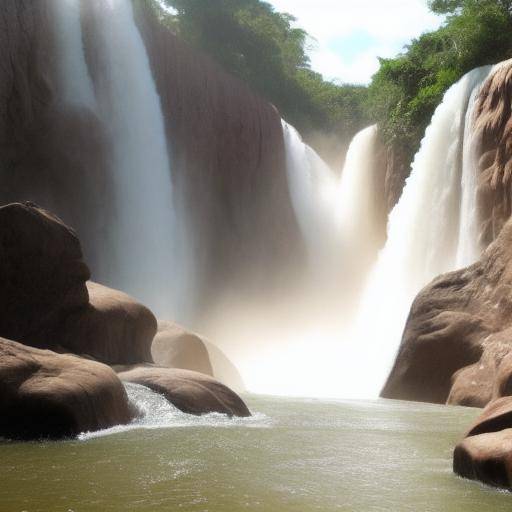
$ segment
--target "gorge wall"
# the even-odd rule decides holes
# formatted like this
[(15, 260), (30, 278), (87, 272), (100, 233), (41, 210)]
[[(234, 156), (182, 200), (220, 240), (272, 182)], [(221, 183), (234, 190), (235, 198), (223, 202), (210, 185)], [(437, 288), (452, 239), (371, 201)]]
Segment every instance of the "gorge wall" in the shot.
[[(254, 288), (282, 281), (291, 261), (301, 261), (304, 250), (288, 192), (281, 120), (275, 108), (255, 95), (241, 82), (225, 73), (206, 57), (198, 54), (160, 24), (146, 2), (134, 2), (136, 21), (145, 44), (163, 112), (172, 171), (173, 191), (176, 213), (183, 237), (179, 239), (189, 247), (185, 259), (193, 260), (189, 278), (194, 284), (196, 315), (207, 301), (210, 292), (232, 286)], [(0, 169), (3, 184), (0, 198), (2, 202), (31, 200), (55, 212), (76, 229), (82, 240), (94, 277), (108, 283), (112, 270), (102, 257), (106, 242), (117, 225), (112, 163), (114, 157), (102, 113), (66, 96), (62, 79), (62, 43), (57, 12), (64, 4), (58, 1), (5, 0), (0, 15), (0, 59), (2, 67), (0, 86)], [(96, 94), (101, 86), (101, 50), (97, 43), (97, 30), (94, 12), (103, 2), (96, 0), (92, 2), (75, 2), (80, 11), (83, 51)], [(175, 268), (176, 276), (185, 269)]]

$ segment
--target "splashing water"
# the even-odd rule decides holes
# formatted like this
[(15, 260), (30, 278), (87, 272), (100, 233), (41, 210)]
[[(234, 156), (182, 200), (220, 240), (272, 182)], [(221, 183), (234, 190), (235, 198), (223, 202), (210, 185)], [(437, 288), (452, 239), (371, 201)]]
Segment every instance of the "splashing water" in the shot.
[(79, 440), (87, 440), (139, 429), (146, 429), (150, 430), (165, 428), (202, 427), (221, 428), (247, 427), (260, 428), (270, 427), (272, 423), (269, 417), (260, 413), (256, 413), (246, 418), (230, 417), (224, 414), (212, 413), (199, 416), (187, 414), (179, 410), (169, 402), (161, 395), (144, 386), (131, 383), (124, 383), (131, 404), (138, 410), (139, 416), (128, 425), (120, 425), (104, 430), (93, 432), (86, 432), (79, 435)]

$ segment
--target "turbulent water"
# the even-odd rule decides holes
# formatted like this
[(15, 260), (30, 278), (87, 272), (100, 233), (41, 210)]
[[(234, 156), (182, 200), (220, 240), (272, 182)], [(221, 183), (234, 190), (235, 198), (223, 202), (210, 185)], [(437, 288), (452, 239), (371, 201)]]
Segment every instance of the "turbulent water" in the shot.
[(176, 510), (191, 512), (238, 512), (242, 510), (282, 512), (391, 512), (480, 512), (484, 510), (503, 512), (510, 510), (510, 496), (458, 478), (450, 471), (453, 445), (477, 412), (470, 409), (385, 401), (363, 402), (278, 399), (263, 397), (247, 397), (251, 410), (259, 414), (259, 419), (248, 422), (212, 418), (186, 425), (171, 421), (167, 427), (141, 428), (74, 441), (55, 443), (0, 443), (2, 464), (1, 509), (10, 512), (99, 512), (154, 512)]

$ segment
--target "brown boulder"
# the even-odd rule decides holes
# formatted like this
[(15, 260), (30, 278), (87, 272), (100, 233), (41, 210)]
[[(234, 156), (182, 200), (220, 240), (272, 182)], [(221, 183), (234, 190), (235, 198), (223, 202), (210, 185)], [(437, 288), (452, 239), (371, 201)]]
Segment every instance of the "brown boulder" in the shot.
[(512, 427), (512, 397), (504, 397), (493, 401), (484, 409), (479, 417), (475, 421), (468, 431), (467, 437), (504, 430)]
[(0, 436), (17, 439), (62, 438), (73, 436), (85, 431), (93, 431), (127, 423), (132, 419), (132, 413), (124, 387), (112, 369), (102, 364), (69, 355), (60, 355), (47, 350), (41, 350), (0, 338)]
[(74, 353), (89, 355), (102, 362), (109, 364), (134, 364), (142, 362), (151, 362), (151, 344), (157, 328), (157, 322), (151, 311), (123, 292), (111, 289), (96, 283), (88, 282), (87, 287), (89, 293), (90, 301), (88, 305), (68, 315), (59, 327), (52, 337), (59, 345)]
[(178, 368), (191, 370), (208, 375), (213, 376), (213, 371), (207, 347), (200, 337), (186, 330), (180, 326), (174, 323), (166, 321), (158, 322), (158, 331), (151, 346), (151, 351), (154, 362), (159, 366), (173, 368)]
[(214, 412), (235, 416), (246, 417), (252, 415), (241, 398), (229, 388), (210, 376), (187, 370), (142, 366), (126, 369), (117, 374), (122, 381), (143, 385), (164, 396), (176, 407), (186, 413), (198, 415)]
[(0, 319), (0, 335), (24, 343), (38, 345), (40, 333), (54, 328), (66, 314), (88, 304), (88, 295), (86, 282), (89, 277), (89, 270), (83, 260), (80, 243), (74, 232), (55, 216), (31, 203), (15, 203), (0, 207), (0, 308), (2, 312)]
[(498, 238), (485, 252), (480, 261), (470, 267), (440, 276), (420, 292), (412, 306), (395, 363), (382, 393), (383, 397), (442, 403), (448, 401), (453, 404), (484, 406), (489, 400), (509, 392), (508, 380), (512, 374), (512, 366), (506, 358), (512, 347), (512, 251), (512, 222), (508, 222)]
[(482, 434), (466, 438), (456, 446), (453, 457), (453, 469), (455, 473), (464, 478), (476, 480), (495, 487), (512, 488), (512, 428), (500, 431)]

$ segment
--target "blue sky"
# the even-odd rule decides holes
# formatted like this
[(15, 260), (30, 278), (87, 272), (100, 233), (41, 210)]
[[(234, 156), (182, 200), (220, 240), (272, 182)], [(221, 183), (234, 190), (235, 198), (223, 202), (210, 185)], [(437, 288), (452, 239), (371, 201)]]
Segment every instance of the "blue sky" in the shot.
[(327, 79), (351, 83), (368, 83), (372, 75), (378, 68), (378, 57), (390, 57), (395, 55), (413, 38), (428, 30), (436, 29), (442, 22), (442, 18), (431, 13), (428, 9), (426, 0), (267, 0), (279, 11), (289, 12), (297, 18), (297, 25), (306, 30), (314, 39), (310, 53), (312, 68), (321, 73)]

